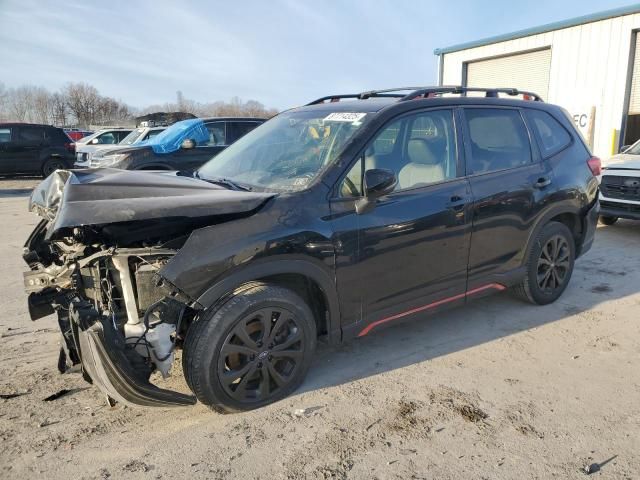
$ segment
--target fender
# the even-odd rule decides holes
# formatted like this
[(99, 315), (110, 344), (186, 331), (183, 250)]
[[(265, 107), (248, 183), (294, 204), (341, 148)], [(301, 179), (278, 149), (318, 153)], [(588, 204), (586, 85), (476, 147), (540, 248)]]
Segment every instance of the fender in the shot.
[[(564, 203), (562, 204), (555, 204), (548, 208), (543, 214), (539, 215), (535, 223), (528, 236), (526, 246), (522, 251), (522, 256), (521, 260), (523, 265), (524, 265), (533, 246), (535, 240), (544, 226), (553, 218), (559, 215), (566, 214), (570, 214), (578, 216), (582, 222), (584, 214), (581, 209), (576, 206), (571, 204)], [(576, 254), (580, 251), (580, 246), (576, 244)]]
[(326, 267), (319, 266), (309, 259), (297, 258), (281, 258), (281, 256), (274, 256), (254, 261), (231, 272), (211, 286), (195, 301), (204, 308), (208, 308), (214, 305), (221, 298), (238, 287), (248, 282), (275, 275), (284, 274), (300, 274), (314, 281), (320, 288), (325, 298), (329, 312), (328, 327), (329, 339), (332, 344), (340, 341), (341, 337), (339, 302), (334, 279)]

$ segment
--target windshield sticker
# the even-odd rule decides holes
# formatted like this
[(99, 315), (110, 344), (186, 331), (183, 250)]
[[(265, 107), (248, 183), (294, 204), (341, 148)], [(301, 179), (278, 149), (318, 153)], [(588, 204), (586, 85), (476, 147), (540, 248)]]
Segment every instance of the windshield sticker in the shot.
[(357, 113), (339, 112), (335, 112), (337, 113), (332, 113), (323, 119), (325, 121), (344, 122), (348, 122), (353, 123), (357, 122), (367, 115), (364, 113)]

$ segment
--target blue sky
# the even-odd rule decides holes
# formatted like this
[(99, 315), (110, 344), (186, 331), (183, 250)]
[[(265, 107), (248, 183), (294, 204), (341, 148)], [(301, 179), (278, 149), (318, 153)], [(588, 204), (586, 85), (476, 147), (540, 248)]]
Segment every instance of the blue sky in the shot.
[(284, 109), (326, 94), (352, 92), (393, 86), (434, 84), (436, 80), (436, 60), (433, 49), (625, 5), (630, 2), (607, 0), (469, 1), (338, 0), (292, 1), (288, 0), (252, 1), (186, 1), (146, 0), (71, 1), (0, 0), (0, 80), (7, 88), (29, 83), (56, 90), (70, 80), (87, 82), (97, 87), (102, 94), (118, 98), (137, 107), (174, 100), (176, 91), (181, 90), (185, 97), (203, 102), (227, 100), (236, 95), (245, 100), (255, 99), (270, 107)]

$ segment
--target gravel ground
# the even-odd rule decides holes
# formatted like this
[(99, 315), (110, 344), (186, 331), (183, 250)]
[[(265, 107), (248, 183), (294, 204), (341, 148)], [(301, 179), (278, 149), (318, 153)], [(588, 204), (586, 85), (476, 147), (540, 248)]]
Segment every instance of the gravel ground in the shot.
[[(37, 179), (0, 180), (0, 250), (4, 260), (0, 284), (0, 395), (21, 394), (13, 398), (0, 399), (0, 478), (130, 478), (153, 479), (184, 477), (210, 479), (260, 478), (265, 479), (444, 479), (583, 478), (586, 465), (598, 464), (601, 470), (591, 476), (604, 479), (640, 478), (640, 261), (640, 223), (622, 221), (612, 227), (600, 227), (594, 249), (578, 262), (570, 286), (562, 298), (551, 306), (537, 307), (524, 304), (503, 293), (438, 316), (395, 326), (336, 348), (321, 348), (305, 384), (295, 395), (272, 406), (244, 414), (220, 416), (199, 405), (190, 408), (160, 409), (109, 408), (98, 390), (85, 383), (77, 372), (57, 374), (58, 334), (54, 317), (30, 322), (22, 289), (21, 246), (38, 218), (26, 212), (27, 193)], [(186, 390), (179, 366), (162, 386)], [(65, 388), (69, 393), (49, 403), (45, 398)]]

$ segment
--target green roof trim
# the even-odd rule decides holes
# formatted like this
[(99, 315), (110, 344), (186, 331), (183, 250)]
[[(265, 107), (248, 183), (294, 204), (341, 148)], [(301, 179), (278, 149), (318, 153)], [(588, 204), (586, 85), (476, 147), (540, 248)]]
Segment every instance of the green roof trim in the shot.
[(632, 5), (604, 11), (555, 22), (539, 26), (469, 42), (463, 43), (448, 47), (434, 49), (434, 55), (441, 55), (463, 50), (506, 41), (533, 35), (580, 25), (636, 13), (640, 13), (640, 4), (637, 3)]

